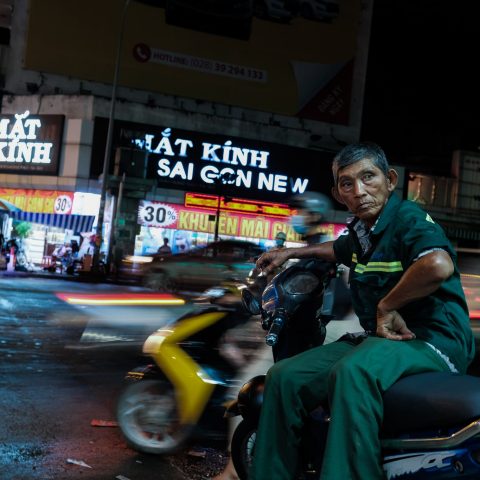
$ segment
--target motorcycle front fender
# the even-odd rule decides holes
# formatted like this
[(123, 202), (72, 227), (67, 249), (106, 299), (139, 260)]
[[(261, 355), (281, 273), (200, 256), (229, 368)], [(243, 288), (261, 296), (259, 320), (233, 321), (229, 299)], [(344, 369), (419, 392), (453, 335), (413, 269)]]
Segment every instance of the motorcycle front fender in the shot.
[(242, 417), (247, 420), (258, 421), (263, 403), (263, 395), (266, 375), (259, 375), (254, 377), (243, 385), (238, 394), (237, 405), (238, 410)]
[(218, 322), (229, 313), (222, 310), (214, 310), (184, 318), (168, 329), (159, 330), (145, 341), (143, 352), (151, 355), (155, 363), (174, 387), (178, 401), (179, 419), (182, 424), (196, 424), (202, 414), (218, 383), (215, 379), (211, 378), (204, 366), (200, 364), (182, 348), (182, 342), (186, 339)]

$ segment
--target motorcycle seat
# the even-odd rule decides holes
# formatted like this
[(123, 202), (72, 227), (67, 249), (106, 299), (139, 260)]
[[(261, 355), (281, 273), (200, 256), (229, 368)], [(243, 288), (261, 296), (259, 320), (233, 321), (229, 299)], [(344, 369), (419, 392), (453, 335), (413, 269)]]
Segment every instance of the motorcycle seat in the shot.
[(469, 375), (462, 375), (443, 372), (429, 372), (404, 377), (394, 384), (384, 395), (384, 418), (382, 428), (382, 436), (392, 436), (403, 432), (454, 427), (480, 418), (480, 378)]

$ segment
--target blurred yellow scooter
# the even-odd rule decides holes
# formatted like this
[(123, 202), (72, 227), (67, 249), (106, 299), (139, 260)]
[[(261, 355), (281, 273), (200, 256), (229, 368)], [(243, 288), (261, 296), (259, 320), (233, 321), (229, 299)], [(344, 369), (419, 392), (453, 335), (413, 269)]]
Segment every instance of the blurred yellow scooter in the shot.
[(224, 333), (247, 320), (250, 316), (242, 306), (240, 292), (244, 285), (224, 285), (207, 290), (197, 303), (194, 311), (180, 318), (168, 327), (158, 330), (148, 337), (143, 346), (143, 352), (152, 359), (153, 363), (127, 372), (125, 389), (121, 392), (117, 405), (117, 420), (128, 445), (141, 452), (160, 454), (170, 454), (198, 435), (215, 434), (211, 431), (212, 419), (222, 419), (226, 389), (230, 387), (239, 389), (239, 385), (233, 380), (238, 369), (223, 353)]

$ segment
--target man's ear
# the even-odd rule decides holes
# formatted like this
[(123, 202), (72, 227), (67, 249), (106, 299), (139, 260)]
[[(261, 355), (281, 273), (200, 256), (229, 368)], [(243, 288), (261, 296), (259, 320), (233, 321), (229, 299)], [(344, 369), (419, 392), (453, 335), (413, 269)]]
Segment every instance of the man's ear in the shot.
[(336, 201), (342, 204), (346, 204), (345, 203), (340, 196), (338, 192), (336, 187), (332, 187), (331, 191), (332, 195)]
[(390, 192), (394, 191), (397, 185), (398, 181), (398, 172), (394, 169), (389, 169), (388, 173), (387, 174), (387, 183), (388, 191)]

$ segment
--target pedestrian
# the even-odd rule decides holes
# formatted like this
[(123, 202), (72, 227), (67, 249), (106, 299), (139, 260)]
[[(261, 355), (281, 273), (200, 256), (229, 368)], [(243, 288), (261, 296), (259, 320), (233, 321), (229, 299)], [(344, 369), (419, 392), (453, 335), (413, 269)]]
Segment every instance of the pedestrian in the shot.
[(7, 241), (6, 246), (7, 251), (10, 252), (13, 248), (13, 253), (16, 255), (18, 253), (18, 249), (19, 249), (17, 241), (15, 237), (12, 237)]
[(163, 245), (158, 249), (157, 253), (164, 255), (171, 255), (172, 253), (171, 247), (169, 245), (169, 239), (165, 237), (163, 240)]
[(71, 251), (73, 256), (77, 258), (80, 250), (80, 247), (78, 242), (76, 239), (72, 239), (70, 243), (71, 247)]
[(285, 243), (287, 238), (285, 232), (280, 231), (280, 232), (277, 233), (275, 237), (275, 247), (272, 248), (283, 248), (285, 247)]
[(382, 420), (384, 392), (402, 377), (428, 371), (465, 372), (474, 355), (474, 342), (466, 303), (456, 262), (456, 254), (441, 227), (415, 203), (399, 199), (394, 192), (398, 179), (398, 173), (390, 167), (382, 149), (372, 142), (347, 145), (335, 156), (332, 167), (334, 184), (333, 196), (353, 213), (354, 217), (348, 225), (348, 233), (335, 240), (299, 248), (288, 248), (266, 252), (256, 262), (266, 275), (291, 258), (318, 258), (350, 267), (350, 288), (354, 309), (364, 330), (354, 339), (350, 336), (281, 361), (270, 369), (267, 376), (250, 478), (254, 480), (295, 479), (302, 428), (307, 415), (321, 403), (329, 403), (331, 416), (320, 480), (380, 480), (385, 478), (380, 460), (381, 454), (379, 433)]
[(14, 271), (16, 268), (16, 262), (17, 264), (16, 258), (19, 248), (16, 239), (13, 237), (7, 241), (5, 249), (8, 256), (8, 261), (7, 270), (10, 271)]

